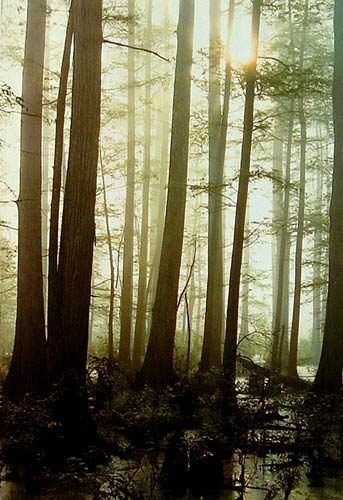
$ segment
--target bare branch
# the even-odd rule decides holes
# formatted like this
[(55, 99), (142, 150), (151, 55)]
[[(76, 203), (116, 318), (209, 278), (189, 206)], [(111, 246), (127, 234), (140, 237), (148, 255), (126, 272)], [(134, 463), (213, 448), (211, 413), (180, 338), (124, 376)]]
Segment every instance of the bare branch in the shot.
[(134, 46), (118, 42), (111, 41), (106, 39), (103, 39), (103, 43), (107, 43), (108, 44), (126, 48), (132, 49), (149, 53), (156, 56), (166, 62), (170, 63), (170, 60), (164, 57), (157, 52), (146, 48)]

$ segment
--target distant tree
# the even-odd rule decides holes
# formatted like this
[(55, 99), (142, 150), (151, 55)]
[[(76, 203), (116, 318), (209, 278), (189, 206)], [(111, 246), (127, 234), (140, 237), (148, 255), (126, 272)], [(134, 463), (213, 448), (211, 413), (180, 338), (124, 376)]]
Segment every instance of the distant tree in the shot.
[[(110, 223), (110, 218), (106, 185), (104, 167), (102, 156), (100, 152), (100, 170), (102, 182), (103, 200), (103, 208), (106, 227), (106, 231), (109, 260), (110, 270), (110, 290), (109, 303), (108, 326), (108, 357), (110, 361), (114, 361), (114, 335), (113, 331), (114, 311), (115, 285), (115, 271), (114, 254), (112, 244), (112, 239)], [(93, 314), (90, 322), (92, 325), (93, 318)]]
[[(131, 360), (132, 309), (133, 295), (133, 257), (134, 235), (134, 204), (135, 182), (135, 143), (136, 139), (135, 126), (135, 51), (128, 48), (128, 106), (127, 110), (128, 116), (127, 161), (126, 194), (124, 232), (123, 267), (122, 291), (121, 295), (120, 330), (119, 363), (122, 369), (129, 369)], [(132, 47), (135, 43), (135, 0), (128, 0), (128, 7), (129, 25), (128, 44)]]
[[(287, 105), (288, 116), (287, 135), (284, 174), (282, 179), (284, 186), (279, 244), (276, 293), (275, 302), (275, 314), (273, 328), (273, 333), (271, 357), (271, 368), (276, 371), (280, 371), (288, 354), (288, 336), (289, 296), (289, 267), (290, 245), (290, 231), (289, 227), (291, 168), (294, 125), (294, 112), (295, 104), (293, 95)], [(294, 36), (293, 32), (292, 19), (291, 3), (288, 1), (288, 23), (290, 52), (292, 67), (295, 63)]]
[[(139, 265), (139, 274), (137, 304), (133, 356), (133, 369), (138, 370), (141, 366), (144, 350), (144, 345), (146, 334), (147, 290), (148, 256), (149, 210), (150, 176), (151, 168), (151, 80), (152, 73), (151, 66), (151, 54), (146, 55), (145, 113), (144, 136), (143, 184), (142, 211)], [(152, 39), (151, 35), (152, 25), (152, 0), (147, 0), (147, 20), (145, 42), (145, 47), (149, 50), (151, 50)]]
[(194, 20), (194, 0), (180, 0), (179, 17), (177, 32), (178, 40), (175, 75), (171, 146), (167, 203), (156, 295), (152, 316), (152, 321), (148, 347), (141, 372), (142, 378), (157, 386), (165, 384), (174, 377), (173, 360), (176, 321), (179, 278), (183, 239), (187, 183), (189, 128), (191, 88), (191, 78)]
[(19, 400), (28, 392), (40, 392), (46, 388), (46, 348), (43, 291), (41, 223), (41, 160), (42, 126), (42, 95), (46, 16), (46, 0), (28, 0), (25, 49), (22, 84), (22, 101), (20, 150), (20, 192), (17, 202), (19, 217), (18, 248), (18, 274), (16, 330), (13, 354), (9, 371), (3, 389), (7, 397), (12, 400)]
[(334, 34), (335, 38), (334, 55), (333, 100), (334, 146), (334, 165), (332, 183), (332, 193), (330, 209), (329, 263), (329, 280), (323, 343), (319, 365), (313, 387), (316, 392), (328, 393), (340, 390), (342, 385), (343, 349), (343, 242), (342, 236), (343, 232), (343, 206), (342, 202), (343, 182), (343, 94), (342, 90), (343, 74), (343, 4), (340, 0), (336, 0), (334, 10)]
[(209, 76), (208, 109), (209, 151), (209, 184), (208, 207), (208, 272), (203, 351), (200, 365), (202, 369), (208, 369), (212, 366), (220, 367), (221, 363), (221, 345), (223, 326), (223, 240), (222, 215), (223, 205), (222, 201), (223, 181), (223, 168), (218, 159), (221, 124), (221, 80), (220, 69), (222, 45), (221, 40), (221, 0), (214, 0), (209, 3), (210, 36), (209, 41)]

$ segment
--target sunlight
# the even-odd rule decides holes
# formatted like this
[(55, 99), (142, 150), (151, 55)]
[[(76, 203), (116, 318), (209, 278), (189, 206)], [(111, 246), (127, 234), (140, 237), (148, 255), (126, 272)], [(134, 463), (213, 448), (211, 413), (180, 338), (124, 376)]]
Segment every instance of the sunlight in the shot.
[(236, 16), (234, 23), (233, 32), (231, 42), (231, 59), (234, 64), (244, 64), (248, 63), (251, 58), (252, 54), (251, 31), (251, 20), (249, 16), (240, 15), (242, 16)]

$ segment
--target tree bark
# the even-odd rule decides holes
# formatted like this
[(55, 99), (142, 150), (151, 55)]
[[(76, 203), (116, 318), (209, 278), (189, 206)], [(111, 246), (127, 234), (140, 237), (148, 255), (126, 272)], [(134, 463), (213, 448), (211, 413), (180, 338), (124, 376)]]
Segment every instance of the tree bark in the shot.
[(62, 171), (64, 164), (64, 129), (66, 100), (73, 34), (73, 3), (72, 1), (70, 9), (65, 39), (64, 49), (62, 59), (59, 88), (58, 92), (56, 117), (55, 140), (52, 193), (50, 215), (49, 249), (48, 260), (48, 338), (58, 336), (58, 332), (53, 330), (58, 329), (58, 310), (59, 306), (57, 300), (58, 264), (59, 228), (59, 221), (60, 203), (62, 183)]
[(174, 88), (172, 131), (167, 204), (156, 296), (152, 316), (152, 321), (148, 347), (141, 373), (142, 378), (157, 386), (162, 386), (174, 378), (173, 358), (177, 308), (178, 289), (183, 239), (187, 182), (189, 129), (191, 88), (191, 78), (194, 20), (194, 0), (180, 0), (179, 20), (177, 32), (178, 40)]
[(238, 322), (239, 296), (245, 221), (248, 192), (250, 169), (250, 163), (253, 128), (254, 106), (256, 75), (256, 69), (258, 49), (261, 7), (261, 0), (253, 0), (252, 25), (252, 56), (247, 65), (247, 76), (243, 136), (241, 155), (240, 171), (235, 220), (234, 235), (229, 283), (229, 293), (227, 311), (226, 333), (225, 340), (223, 365), (228, 377), (228, 387), (232, 389), (234, 387), (236, 371), (237, 338)]
[(246, 343), (247, 336), (249, 335), (249, 291), (250, 285), (249, 278), (250, 256), (250, 248), (249, 243), (247, 240), (247, 236), (249, 232), (249, 209), (247, 205), (246, 216), (245, 243), (243, 251), (242, 272), (242, 284), (241, 307), (241, 314), (239, 332), (239, 336), (240, 352), (244, 354), (249, 355), (249, 339)]
[(208, 203), (208, 270), (204, 338), (201, 365), (201, 370), (207, 370), (212, 366), (219, 367), (221, 363), (221, 349), (223, 302), (223, 247), (222, 224), (222, 211), (223, 169), (218, 157), (221, 122), (221, 90), (220, 71), (221, 49), (221, 0), (212, 0), (209, 4), (210, 35), (209, 42), (209, 76), (208, 109), (209, 153), (209, 180)]
[(221, 90), (220, 73), (221, 45), (220, 33), (221, 13), (221, 0), (210, 1), (210, 33), (208, 110), (209, 142), (209, 183), (208, 206), (208, 268), (204, 336), (200, 366), (201, 370), (207, 370), (212, 366), (221, 367), (221, 346), (223, 331), (224, 299), (223, 266), (223, 180), (229, 107), (231, 88), (231, 71), (230, 46), (233, 24), (235, 1), (230, 1), (228, 20), (228, 34), (223, 110), (220, 101)]
[(291, 160), (294, 117), (294, 103), (292, 99), (290, 105), (287, 138), (287, 145), (284, 184), (283, 210), (281, 234), (280, 237), (280, 252), (278, 260), (278, 280), (274, 328), (273, 333), (271, 360), (271, 369), (278, 371), (281, 367), (280, 363), (282, 359), (280, 352), (282, 348), (281, 339), (282, 330), (284, 335), (288, 335), (282, 320), (284, 316), (283, 312), (285, 300), (288, 300), (288, 296), (284, 298), (285, 286), (285, 279), (287, 259), (287, 250), (289, 215), (290, 195), (290, 182)]
[(91, 281), (95, 226), (94, 213), (95, 209), (100, 115), (101, 53), (102, 41), (102, 0), (74, 0), (74, 67), (72, 97), (72, 109), (68, 169), (65, 190), (58, 271), (57, 303), (58, 307), (58, 328), (53, 330), (49, 338), (49, 368), (52, 381), (58, 381), (65, 377), (70, 376), (74, 386), (83, 386), (86, 381), (86, 371)]
[[(304, 99), (300, 96), (298, 104), (298, 110), (301, 136), (300, 141), (300, 171), (299, 188), (298, 211), (298, 222), (296, 242), (295, 265), (295, 277), (292, 320), (288, 366), (288, 375), (297, 377), (297, 360), (300, 316), (301, 296), (302, 274), (302, 258), (304, 231), (305, 197), (306, 181), (306, 152), (307, 130), (305, 111), (304, 104)], [(305, 0), (304, 13), (300, 51), (299, 58), (299, 71), (302, 72), (304, 67), (304, 56), (306, 44), (306, 36), (308, 20), (308, 0)]]
[(28, 4), (24, 63), (22, 85), (22, 94), (23, 104), (21, 116), (20, 155), (20, 193), (17, 201), (19, 220), (18, 243), (18, 267), (16, 331), (12, 358), (8, 374), (3, 389), (6, 396), (12, 400), (20, 400), (28, 392), (42, 392), (46, 386), (46, 350), (43, 287), (42, 258), (41, 177), (42, 159), (41, 155), (42, 137), (42, 94), (46, 19), (46, 0), (29, 0)]
[[(161, 252), (165, 214), (167, 192), (168, 170), (169, 149), (170, 135), (171, 116), (170, 95), (170, 84), (164, 84), (160, 102), (161, 112), (161, 127), (161, 156), (159, 161), (160, 165), (157, 210), (155, 236), (150, 247), (150, 253), (153, 257), (151, 262), (148, 286), (148, 293), (149, 313), (155, 300), (158, 274)], [(170, 32), (169, 17), (168, 0), (164, 0), (163, 12), (164, 21), (163, 34), (164, 40), (163, 44), (164, 48), (164, 52), (168, 57), (170, 52), (169, 43)], [(148, 318), (151, 320), (151, 313)]]
[(342, 335), (343, 329), (343, 210), (342, 196), (343, 192), (343, 94), (342, 90), (343, 74), (343, 5), (340, 0), (336, 0), (334, 15), (334, 32), (335, 38), (334, 61), (333, 98), (334, 146), (334, 165), (332, 183), (332, 192), (330, 210), (329, 262), (329, 278), (326, 316), (324, 330), (323, 343), (320, 361), (313, 388), (317, 392), (330, 393), (341, 389), (342, 383), (343, 343)]
[[(322, 287), (321, 283), (322, 277), (322, 243), (322, 228), (317, 226), (314, 230), (313, 253), (313, 322), (311, 340), (312, 362), (317, 366), (320, 358), (322, 326)], [(315, 213), (320, 220), (322, 216), (322, 206), (323, 184), (323, 173), (319, 168), (316, 174), (316, 200)], [(320, 154), (320, 158), (322, 159), (322, 154)]]

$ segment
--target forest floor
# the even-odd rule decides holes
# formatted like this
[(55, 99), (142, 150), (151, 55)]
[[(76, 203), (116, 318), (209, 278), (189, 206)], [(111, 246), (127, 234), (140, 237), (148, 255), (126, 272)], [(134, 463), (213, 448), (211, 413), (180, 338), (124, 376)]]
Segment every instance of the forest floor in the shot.
[(21, 405), (1, 405), (3, 480), (0, 486), (0, 500), (34, 498), (41, 500), (70, 499), (94, 500), (187, 499), (265, 500), (278, 499), (343, 499), (342, 478), (343, 398), (317, 398), (309, 393), (307, 384), (287, 386), (285, 380), (272, 383), (263, 371), (258, 373), (252, 367), (246, 368), (237, 386), (236, 399), (227, 401), (224, 375), (218, 370), (182, 378), (173, 386), (157, 393), (147, 386), (141, 387), (105, 359), (94, 359), (91, 364), (88, 390), (90, 415), (97, 434), (97, 442), (89, 442), (74, 450), (65, 446), (63, 424), (56, 420), (51, 410), (53, 403), (52, 398), (37, 401), (28, 397)]

